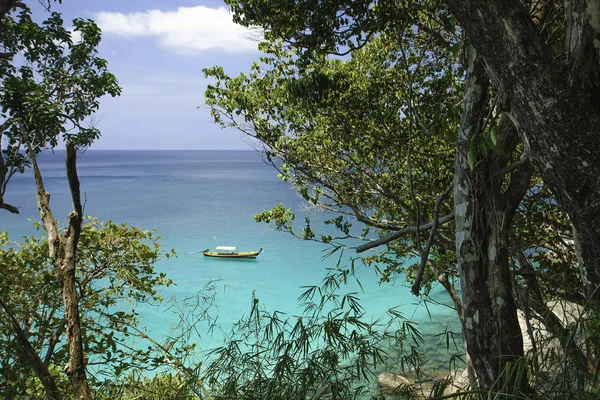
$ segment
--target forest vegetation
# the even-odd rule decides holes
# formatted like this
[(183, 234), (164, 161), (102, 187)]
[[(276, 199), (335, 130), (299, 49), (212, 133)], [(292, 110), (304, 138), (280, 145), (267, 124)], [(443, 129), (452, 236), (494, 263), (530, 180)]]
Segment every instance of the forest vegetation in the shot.
[[(96, 51), (102, 32), (91, 20), (72, 21), (82, 40), (74, 42), (60, 15), (49, 8), (46, 21), (35, 24), (24, 1), (0, 1), (2, 128), (0, 132), (0, 212), (18, 212), (18, 205), (3, 203), (11, 177), (30, 167), (34, 172), (43, 238), (31, 238), (14, 247), (4, 232), (0, 236), (0, 333), (3, 393), (12, 398), (67, 398), (346, 399), (371, 397), (375, 371), (384, 363), (390, 347), (404, 356), (400, 367), (413, 379), (386, 396), (401, 398), (598, 398), (600, 351), (600, 86), (600, 0), (514, 0), (384, 1), (342, 0), (312, 1), (226, 0), (237, 23), (264, 31), (263, 54), (246, 73), (231, 77), (219, 65), (203, 71), (213, 81), (204, 95), (216, 123), (252, 137), (283, 180), (294, 186), (306, 201), (332, 215), (325, 233), (307, 219), (301, 228), (283, 204), (254, 217), (300, 238), (328, 244), (333, 254), (356, 252), (349, 262), (341, 261), (320, 286), (309, 286), (299, 300), (306, 310), (302, 318), (290, 319), (264, 309), (255, 297), (249, 317), (236, 324), (234, 340), (202, 358), (191, 333), (198, 321), (210, 319), (207, 313), (215, 287), (209, 284), (196, 306), (183, 310), (180, 335), (160, 344), (140, 331), (138, 315), (111, 309), (121, 299), (159, 303), (158, 288), (172, 284), (166, 275), (154, 272), (153, 263), (174, 253), (161, 251), (155, 233), (83, 217), (77, 172), (77, 151), (91, 146), (101, 133), (87, 123), (104, 95), (119, 96), (120, 86)], [(358, 266), (378, 269), (380, 280), (407, 279), (415, 296), (427, 296), (433, 287), (442, 286), (454, 307), (462, 332), (449, 337), (464, 362), (469, 383), (444, 396), (451, 378), (424, 384), (423, 338), (412, 323), (393, 311), (377, 324), (362, 320), (364, 311), (354, 296), (337, 293)], [(35, 157), (63, 141), (66, 146), (65, 171), (74, 205), (66, 227), (59, 231)], [(132, 334), (149, 341), (146, 350), (128, 348), (121, 339)], [(15, 63), (13, 55), (22, 54), (26, 63)], [(105, 374), (89, 374), (91, 368), (101, 368)], [(161, 368), (154, 378), (144, 372)]]

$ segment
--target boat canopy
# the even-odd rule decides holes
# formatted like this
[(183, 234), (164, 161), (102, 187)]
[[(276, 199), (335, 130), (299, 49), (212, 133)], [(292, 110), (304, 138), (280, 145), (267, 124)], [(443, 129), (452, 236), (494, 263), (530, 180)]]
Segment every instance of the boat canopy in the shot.
[(217, 246), (216, 249), (218, 251), (230, 251), (232, 252), (237, 250), (237, 247), (227, 246)]

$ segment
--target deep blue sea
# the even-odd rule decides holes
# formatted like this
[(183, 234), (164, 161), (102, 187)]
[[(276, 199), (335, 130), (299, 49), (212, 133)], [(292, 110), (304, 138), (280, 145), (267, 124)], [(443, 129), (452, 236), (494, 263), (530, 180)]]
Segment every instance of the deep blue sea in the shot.
[[(217, 280), (221, 289), (212, 312), (225, 332), (241, 317), (249, 314), (253, 290), (264, 307), (292, 315), (301, 313), (296, 299), (304, 290), (302, 286), (320, 284), (328, 268), (333, 268), (338, 261), (337, 257), (322, 259), (327, 246), (297, 239), (288, 234), (276, 231), (273, 226), (256, 223), (253, 215), (281, 203), (298, 213), (299, 228), (307, 215), (318, 221), (326, 218), (309, 210), (291, 186), (279, 180), (275, 169), (264, 162), (260, 153), (253, 151), (90, 151), (79, 155), (78, 168), (86, 214), (105, 221), (124, 222), (146, 229), (157, 228), (164, 249), (175, 249), (179, 257), (161, 261), (157, 265), (157, 270), (165, 272), (177, 284), (162, 292), (165, 299), (175, 298), (180, 300), (194, 296), (208, 281)], [(357, 292), (369, 317), (376, 318), (395, 305), (407, 317), (419, 323), (423, 332), (440, 332), (457, 320), (452, 311), (445, 307), (430, 305), (428, 311), (401, 280), (380, 285), (375, 270), (365, 268), (358, 273), (364, 292), (356, 283), (341, 290), (345, 292)], [(24, 235), (38, 234), (28, 219), (39, 220), (31, 172), (12, 178), (4, 201), (20, 207), (21, 215), (0, 211), (0, 228), (7, 231), (14, 242)], [(42, 153), (39, 161), (55, 216), (63, 221), (72, 207), (64, 171), (64, 151)], [(136, 306), (150, 335), (159, 338), (167, 334), (177, 320), (166, 303), (161, 307)], [(265, 250), (256, 261), (237, 261), (206, 258), (198, 251), (219, 245), (239, 246), (240, 250)], [(201, 349), (208, 349), (220, 345), (224, 338), (218, 329), (199, 338)], [(437, 287), (431, 294), (447, 303), (443, 290)], [(347, 250), (344, 257), (356, 256), (353, 251)]]

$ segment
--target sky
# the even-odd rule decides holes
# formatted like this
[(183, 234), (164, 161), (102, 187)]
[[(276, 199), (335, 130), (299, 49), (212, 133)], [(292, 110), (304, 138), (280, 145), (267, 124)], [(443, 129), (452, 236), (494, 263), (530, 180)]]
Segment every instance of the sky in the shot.
[[(119, 98), (104, 97), (95, 118), (102, 135), (91, 149), (135, 150), (236, 150), (251, 149), (248, 139), (236, 130), (223, 130), (213, 122), (203, 99), (205, 88), (211, 81), (203, 76), (202, 68), (219, 65), (231, 76), (248, 70), (251, 63), (259, 58), (257, 34), (234, 24), (228, 7), (222, 0), (195, 1), (189, 0), (62, 0), (62, 4), (52, 2), (52, 10), (60, 12), (66, 23), (77, 17), (96, 21), (103, 33), (98, 55), (108, 61), (108, 68), (118, 79), (123, 91)], [(28, 0), (36, 19), (42, 20), (45, 12), (36, 0)]]

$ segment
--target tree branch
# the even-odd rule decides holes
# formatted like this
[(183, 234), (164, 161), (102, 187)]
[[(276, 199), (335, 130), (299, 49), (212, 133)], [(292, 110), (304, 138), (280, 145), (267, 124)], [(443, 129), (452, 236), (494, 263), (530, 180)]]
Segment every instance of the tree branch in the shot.
[[(414, 233), (428, 230), (432, 228), (434, 224), (433, 222), (429, 222), (422, 225), (416, 226), (409, 226), (405, 227), (398, 231), (392, 234), (382, 238), (378, 239), (366, 244), (360, 246), (356, 248), (357, 254), (373, 248), (377, 247), (381, 245), (386, 244), (403, 236), (410, 233)], [(447, 222), (454, 219), (454, 211), (440, 218), (439, 217), (438, 226)]]
[(37, 163), (37, 157), (27, 134), (23, 134), (23, 141), (28, 145), (28, 152), (31, 159), (34, 176), (37, 188), (36, 195), (37, 203), (41, 219), (48, 234), (49, 258), (56, 267), (60, 244), (60, 239), (57, 226), (50, 207), (50, 193), (46, 192), (45, 189), (41, 172)]
[(7, 315), (15, 335), (16, 341), (24, 355), (27, 362), (40, 380), (46, 391), (48, 398), (58, 400), (62, 398), (61, 394), (57, 387), (54, 379), (50, 373), (46, 365), (42, 361), (29, 341), (25, 333), (22, 329), (8, 305), (0, 298), (0, 308), (2, 308)]
[(573, 332), (564, 327), (563, 323), (548, 306), (543, 298), (534, 268), (529, 261), (518, 244), (515, 239), (515, 245), (512, 250), (513, 254), (518, 260), (520, 267), (519, 271), (526, 283), (528, 295), (527, 298), (532, 309), (538, 314), (547, 330), (558, 339), (567, 355), (571, 357), (582, 366), (585, 366), (585, 371), (589, 377), (593, 376), (595, 370), (594, 365), (591, 361), (581, 350), (577, 345), (573, 337)]
[(19, 214), (19, 209), (16, 207), (9, 204), (3, 202), (1, 198), (0, 199), (0, 209), (5, 209), (12, 213), (17, 214)]
[(444, 287), (451, 298), (455, 306), (455, 309), (461, 322), (464, 322), (464, 309), (459, 295), (455, 289), (452, 285), (448, 280), (446, 276), (442, 274), (440, 274), (437, 279), (442, 285)]
[(415, 281), (412, 286), (411, 290), (414, 295), (418, 295), (420, 290), (421, 283), (425, 267), (427, 263), (431, 248), (432, 247), (439, 222), (439, 209), (444, 198), (449, 194), (453, 187), (453, 183), (451, 183), (442, 195), (438, 197), (435, 204), (433, 212), (433, 219), (429, 237), (426, 245), (424, 249), (421, 254), (421, 262)]
[(48, 347), (45, 354), (44, 358), (44, 362), (46, 365), (50, 363), (51, 359), (54, 354), (54, 351), (60, 339), (61, 335), (65, 328), (66, 324), (66, 320), (63, 316), (63, 319), (55, 331), (51, 336), (49, 340)]
[(81, 232), (82, 218), (82, 206), (80, 192), (80, 183), (77, 175), (76, 164), (76, 150), (73, 141), (68, 141), (66, 147), (66, 165), (67, 175), (73, 203), (73, 210), (69, 216), (69, 226), (65, 235), (66, 238), (64, 260), (65, 266), (75, 269), (75, 255), (77, 246)]
[(530, 162), (529, 155), (528, 151), (524, 151), (526, 152), (523, 152), (519, 160), (518, 160), (504, 168), (503, 172), (503, 176), (511, 172), (528, 162)]

